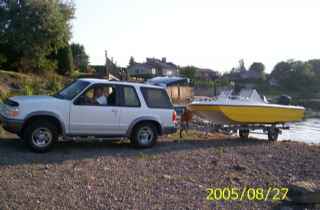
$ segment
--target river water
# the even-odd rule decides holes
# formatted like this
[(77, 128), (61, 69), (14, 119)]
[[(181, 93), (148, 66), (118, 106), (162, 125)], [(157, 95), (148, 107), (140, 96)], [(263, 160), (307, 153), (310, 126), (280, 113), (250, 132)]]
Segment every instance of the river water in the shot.
[[(283, 130), (282, 134), (280, 135), (279, 136), (279, 140), (290, 140), (308, 143), (312, 144), (320, 144), (320, 119), (318, 118), (310, 118), (300, 122), (288, 124), (291, 128), (288, 130)], [(259, 134), (250, 134), (250, 136), (259, 138), (263, 139), (267, 139), (267, 135)]]

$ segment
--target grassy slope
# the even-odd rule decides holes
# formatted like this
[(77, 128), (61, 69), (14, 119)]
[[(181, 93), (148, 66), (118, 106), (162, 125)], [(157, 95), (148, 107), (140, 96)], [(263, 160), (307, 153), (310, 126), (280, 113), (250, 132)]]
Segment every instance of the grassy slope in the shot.
[[(7, 98), (12, 96), (19, 95), (33, 95), (46, 94), (50, 94), (57, 91), (57, 90), (62, 88), (63, 86), (70, 78), (63, 77), (56, 74), (49, 73), (45, 73), (41, 75), (30, 74), (16, 73), (18, 72), (0, 70), (0, 103)], [(4, 131), (0, 125), (0, 137), (7, 136), (10, 135)]]
[(53, 73), (46, 73), (35, 75), (37, 74), (27, 74), (19, 73), (11, 71), (6, 71), (0, 70), (0, 101), (8, 97), (16, 95), (31, 95), (46, 94), (50, 94), (54, 92), (63, 87), (63, 86), (70, 78), (63, 77)]

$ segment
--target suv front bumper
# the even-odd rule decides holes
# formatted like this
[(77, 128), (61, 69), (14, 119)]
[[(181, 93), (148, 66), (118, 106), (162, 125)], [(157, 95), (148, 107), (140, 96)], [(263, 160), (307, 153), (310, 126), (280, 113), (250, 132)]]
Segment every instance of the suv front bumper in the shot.
[(165, 127), (162, 129), (162, 133), (163, 135), (172, 134), (177, 132), (177, 128), (175, 127)]
[(2, 127), (7, 131), (11, 133), (12, 133), (16, 134), (20, 132), (23, 124), (23, 120), (9, 119), (4, 116), (0, 113), (0, 124), (2, 124)]

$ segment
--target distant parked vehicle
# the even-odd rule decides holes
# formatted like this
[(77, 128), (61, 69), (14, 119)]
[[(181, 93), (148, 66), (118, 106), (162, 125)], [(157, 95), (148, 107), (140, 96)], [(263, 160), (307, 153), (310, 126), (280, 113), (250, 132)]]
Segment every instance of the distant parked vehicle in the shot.
[(10, 98), (5, 102), (0, 111), (0, 120), (4, 129), (21, 137), (32, 150), (36, 152), (45, 152), (51, 149), (60, 137), (67, 139), (89, 138), (106, 140), (117, 138), (130, 138), (132, 144), (139, 148), (145, 148), (152, 147), (156, 142), (159, 135), (174, 133), (177, 131), (176, 126), (176, 115), (171, 102), (165, 90), (161, 87), (143, 84), (112, 81), (97, 79), (80, 79), (75, 81), (53, 96), (18, 96)]

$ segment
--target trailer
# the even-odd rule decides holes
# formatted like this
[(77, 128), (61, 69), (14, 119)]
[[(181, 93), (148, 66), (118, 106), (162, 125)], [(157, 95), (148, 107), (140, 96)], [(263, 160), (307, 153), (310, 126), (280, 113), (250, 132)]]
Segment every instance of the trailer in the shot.
[(267, 135), (269, 141), (277, 141), (280, 134), (282, 134), (282, 130), (289, 130), (290, 128), (288, 125), (284, 124), (242, 124), (240, 125), (214, 125), (214, 130), (217, 132), (222, 132), (228, 134), (237, 134), (242, 138), (248, 138), (250, 133), (263, 134)]
[(178, 119), (178, 128), (180, 132), (180, 139), (183, 135), (183, 132), (187, 132), (189, 129), (193, 129), (207, 133), (212, 132), (216, 132), (223, 133), (229, 135), (240, 135), (238, 136), (245, 139), (248, 138), (250, 133), (260, 134), (264, 134), (268, 136), (268, 141), (277, 141), (280, 134), (282, 134), (282, 130), (288, 130), (291, 128), (287, 124), (283, 123), (269, 124), (235, 124), (237, 125), (231, 124), (217, 124), (213, 121), (209, 121), (196, 116), (191, 116), (186, 107), (182, 105), (174, 106), (177, 113)]

